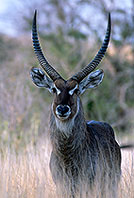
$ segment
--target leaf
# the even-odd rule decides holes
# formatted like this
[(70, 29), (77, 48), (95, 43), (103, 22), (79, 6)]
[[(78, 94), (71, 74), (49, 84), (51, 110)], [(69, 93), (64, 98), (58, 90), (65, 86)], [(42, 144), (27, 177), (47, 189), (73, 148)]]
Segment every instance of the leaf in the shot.
[(116, 11), (117, 13), (126, 14), (126, 11), (122, 9), (116, 9)]
[(81, 39), (85, 40), (87, 37), (87, 35), (77, 30), (73, 29), (72, 29), (68, 32), (68, 36), (74, 37), (76, 39)]

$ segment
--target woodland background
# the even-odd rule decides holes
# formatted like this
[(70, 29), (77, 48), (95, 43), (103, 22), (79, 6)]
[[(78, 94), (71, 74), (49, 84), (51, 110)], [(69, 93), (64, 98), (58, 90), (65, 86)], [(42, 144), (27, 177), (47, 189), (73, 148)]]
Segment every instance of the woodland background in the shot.
[[(105, 73), (104, 79), (101, 85), (96, 89), (86, 91), (82, 98), (85, 114), (87, 120), (96, 120), (108, 122), (114, 129), (117, 141), (120, 143), (134, 142), (134, 0), (59, 0), (0, 0), (0, 179), (0, 198), (63, 198), (60, 194), (56, 195), (55, 185), (52, 180), (49, 168), (49, 160), (51, 151), (51, 147), (48, 136), (49, 111), (52, 101), (52, 97), (46, 89), (38, 89), (33, 84), (29, 74), (31, 67), (38, 67), (39, 65), (33, 51), (31, 37), (31, 29), (34, 10), (38, 9), (38, 15), (37, 20), (41, 45), (48, 60), (66, 79), (89, 63), (98, 51), (103, 41), (107, 26), (108, 14), (110, 11), (112, 19), (112, 33), (109, 47), (105, 57), (99, 67), (103, 69)], [(122, 150), (122, 175), (119, 187), (119, 194), (118, 198), (134, 198), (134, 151)], [(99, 198), (100, 190), (95, 190), (96, 196), (93, 198)], [(108, 189), (105, 196), (110, 198)]]
[(7, 142), (12, 145), (19, 147), (31, 142), (35, 142), (38, 137), (45, 132), (48, 125), (48, 120), (49, 108), (53, 97), (44, 89), (38, 89), (33, 85), (29, 75), (29, 72), (32, 66), (38, 67), (38, 62), (33, 51), (31, 39), (31, 27), (35, 8), (38, 10), (38, 15), (37, 20), (41, 45), (47, 58), (52, 65), (66, 78), (70, 77), (74, 73), (78, 71), (91, 61), (100, 47), (103, 41), (106, 29), (108, 16), (108, 12), (111, 12), (112, 22), (112, 32), (111, 39), (108, 51), (104, 59), (99, 67), (103, 69), (105, 73), (105, 77), (102, 84), (96, 89), (87, 91), (82, 97), (86, 118), (89, 120), (94, 120), (105, 121), (109, 123), (113, 126), (117, 136), (134, 138), (134, 0), (127, 1), (103, 0), (73, 0), (43, 0), (21, 1), (8, 1), (7, 11), (0, 13), (1, 28), (0, 39), (0, 137), (2, 144)]

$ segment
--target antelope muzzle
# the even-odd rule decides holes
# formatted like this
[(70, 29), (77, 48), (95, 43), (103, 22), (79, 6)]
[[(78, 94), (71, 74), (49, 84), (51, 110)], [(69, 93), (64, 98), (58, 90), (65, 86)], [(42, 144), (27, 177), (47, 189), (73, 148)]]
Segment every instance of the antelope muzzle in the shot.
[(59, 119), (64, 120), (66, 119), (70, 116), (71, 112), (71, 108), (67, 105), (58, 105), (56, 108), (56, 114)]

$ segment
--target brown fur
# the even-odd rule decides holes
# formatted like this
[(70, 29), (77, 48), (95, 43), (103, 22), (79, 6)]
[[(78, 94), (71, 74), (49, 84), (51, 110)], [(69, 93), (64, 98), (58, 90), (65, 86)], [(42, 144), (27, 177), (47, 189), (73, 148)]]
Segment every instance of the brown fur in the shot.
[(61, 79), (55, 81), (55, 85), (61, 92), (61, 94), (57, 95), (55, 92), (54, 96), (53, 107), (53, 111), (56, 117), (57, 117), (56, 112), (56, 108), (57, 106), (62, 104), (63, 105), (67, 105), (71, 107), (71, 113), (68, 119), (64, 121), (67, 121), (69, 119), (73, 119), (71, 118), (76, 114), (77, 108), (77, 94), (75, 93), (71, 96), (70, 94), (69, 96), (69, 91), (73, 89), (77, 84), (77, 82), (73, 80), (68, 81), (64, 81)]
[[(75, 80), (71, 80), (66, 81), (62, 79), (58, 79), (54, 82), (49, 79), (41, 70), (37, 68), (33, 68), (31, 72), (31, 76), (33, 81), (37, 86), (42, 87), (48, 88), (50, 92), (54, 94), (54, 98), (51, 111), (50, 126), (50, 134), (52, 146), (52, 150), (50, 163), (50, 167), (53, 179), (63, 192), (63, 198), (65, 192), (71, 192), (70, 198), (74, 198), (77, 191), (79, 192), (80, 184), (87, 184), (87, 190), (92, 189), (95, 180), (101, 177), (100, 184), (100, 188), (103, 190), (107, 183), (106, 177), (108, 176), (109, 183), (112, 193), (113, 186), (117, 185), (120, 177), (121, 169), (121, 157), (120, 148), (115, 139), (114, 132), (110, 125), (106, 123), (100, 122), (86, 122), (84, 116), (83, 108), (80, 99), (79, 95), (91, 85), (91, 87), (98, 85), (102, 80), (102, 71), (97, 71), (91, 74), (90, 73), (90, 78), (85, 79), (83, 82), (78, 84)], [(115, 198), (115, 195), (111, 196)], [(61, 113), (63, 110), (63, 114)]]
[[(60, 186), (63, 192), (71, 192), (70, 198), (74, 198), (77, 191), (79, 191), (80, 186), (79, 185), (83, 183), (87, 185), (87, 190), (92, 189), (95, 179), (101, 177), (100, 186), (103, 184), (102, 192), (104, 188), (108, 183), (105, 183), (105, 179), (109, 184), (109, 190), (113, 188), (112, 186), (115, 185), (116, 187), (120, 177), (121, 159), (120, 149), (115, 139), (113, 130), (108, 124), (100, 122), (94, 122), (87, 124), (85, 120), (82, 105), (79, 97), (75, 93), (72, 98), (76, 97), (79, 102), (79, 110), (75, 116), (71, 121), (74, 119), (71, 130), (70, 131), (67, 120), (65, 124), (61, 121), (59, 121), (62, 127), (58, 127), (56, 122), (56, 118), (51, 111), (50, 126), (50, 135), (53, 149), (51, 155), (50, 168), (52, 173), (53, 179), (57, 187)], [(111, 195), (111, 197), (115, 198), (115, 195)], [(106, 179), (108, 176), (109, 180)], [(64, 126), (64, 131), (62, 130)]]

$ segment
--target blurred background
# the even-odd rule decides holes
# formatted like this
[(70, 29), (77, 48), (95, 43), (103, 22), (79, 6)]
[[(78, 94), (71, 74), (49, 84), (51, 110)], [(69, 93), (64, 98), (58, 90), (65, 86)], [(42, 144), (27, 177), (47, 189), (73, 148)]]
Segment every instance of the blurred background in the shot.
[(39, 89), (34, 86), (30, 78), (29, 72), (32, 66), (38, 67), (39, 65), (33, 51), (31, 39), (31, 27), (35, 8), (38, 10), (38, 26), (41, 45), (48, 60), (66, 79), (89, 63), (98, 51), (103, 41), (106, 29), (108, 16), (108, 12), (111, 12), (112, 22), (112, 32), (110, 45), (106, 55), (100, 66), (105, 71), (105, 76), (101, 85), (96, 89), (87, 91), (82, 97), (82, 101), (84, 106), (86, 119), (104, 121), (112, 125), (120, 142), (134, 141), (134, 0), (95, 0), (30, 0), (4, 0), (0, 0), (1, 4), (0, 9), (0, 150), (5, 144), (11, 147), (14, 146), (16, 150), (23, 147), (29, 143), (36, 144), (36, 140), (42, 136), (42, 134), (48, 133), (49, 111), (52, 99), (52, 96), (44, 89)]

